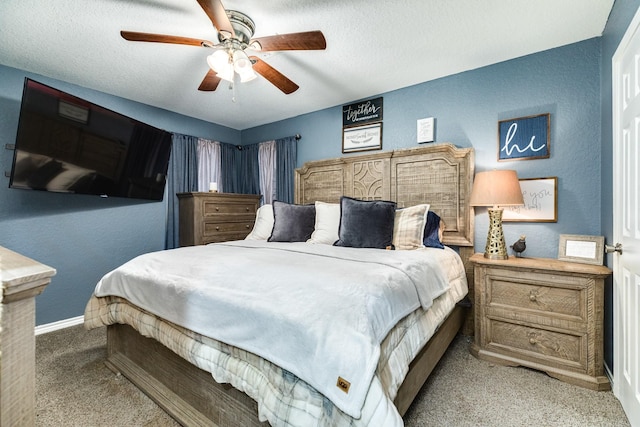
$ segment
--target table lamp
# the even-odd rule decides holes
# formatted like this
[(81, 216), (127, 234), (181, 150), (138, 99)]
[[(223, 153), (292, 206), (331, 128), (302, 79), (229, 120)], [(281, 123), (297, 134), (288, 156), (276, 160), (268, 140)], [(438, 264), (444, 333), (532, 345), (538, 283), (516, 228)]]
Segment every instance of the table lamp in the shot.
[(494, 259), (508, 259), (502, 225), (503, 206), (518, 206), (524, 204), (522, 193), (516, 171), (512, 170), (492, 170), (476, 173), (469, 202), (471, 206), (487, 206), (489, 217), (489, 228), (484, 255), (485, 258)]

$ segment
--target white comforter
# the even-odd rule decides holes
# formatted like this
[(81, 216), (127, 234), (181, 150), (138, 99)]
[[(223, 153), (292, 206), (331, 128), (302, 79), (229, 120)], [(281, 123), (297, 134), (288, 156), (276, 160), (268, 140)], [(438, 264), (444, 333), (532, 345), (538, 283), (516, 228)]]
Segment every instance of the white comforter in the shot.
[[(270, 243), (259, 241), (240, 241), (149, 253), (136, 258), (108, 274), (96, 285), (95, 296), (117, 295), (144, 309), (174, 323), (204, 335), (250, 351), (288, 370), (314, 387), (348, 415), (358, 418), (378, 361), (380, 343), (395, 323), (418, 307), (429, 308), (433, 300), (447, 290), (446, 274), (429, 255), (429, 251), (391, 251), (347, 248), (301, 243)], [(339, 377), (351, 383), (347, 394), (337, 385)]]

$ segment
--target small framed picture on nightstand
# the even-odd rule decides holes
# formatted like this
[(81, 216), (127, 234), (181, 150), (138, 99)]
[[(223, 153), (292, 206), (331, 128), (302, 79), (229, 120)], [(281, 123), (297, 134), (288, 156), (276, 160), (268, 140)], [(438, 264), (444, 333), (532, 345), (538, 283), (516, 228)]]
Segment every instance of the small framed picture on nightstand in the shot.
[(602, 265), (604, 256), (604, 236), (573, 235), (565, 234), (561, 234), (559, 241), (558, 259), (561, 260), (589, 264)]

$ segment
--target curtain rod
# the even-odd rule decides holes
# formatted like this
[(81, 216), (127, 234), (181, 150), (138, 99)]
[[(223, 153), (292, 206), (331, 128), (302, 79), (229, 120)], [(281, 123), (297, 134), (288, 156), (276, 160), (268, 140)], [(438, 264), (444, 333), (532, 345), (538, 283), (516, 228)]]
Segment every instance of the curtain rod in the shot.
[[(303, 137), (299, 134), (295, 134), (294, 137), (296, 140), (297, 141), (298, 141)], [(236, 145), (236, 148), (240, 151), (242, 151), (243, 150), (243, 146), (241, 145)]]

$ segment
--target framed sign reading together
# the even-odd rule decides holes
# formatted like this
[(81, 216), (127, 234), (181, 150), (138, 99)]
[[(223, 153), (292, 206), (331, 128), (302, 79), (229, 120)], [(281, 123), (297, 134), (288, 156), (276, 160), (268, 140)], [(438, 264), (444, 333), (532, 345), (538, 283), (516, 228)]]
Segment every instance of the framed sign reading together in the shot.
[(343, 106), (343, 128), (362, 125), (375, 122), (379, 122), (383, 120), (383, 97), (376, 98)]
[(503, 222), (557, 222), (557, 177), (540, 178), (520, 179), (519, 180), (524, 202), (524, 206), (505, 206), (503, 212)]
[(549, 135), (550, 121), (550, 113), (540, 115), (499, 121), (498, 126), (498, 133), (499, 137), (498, 146), (498, 161), (527, 160), (533, 159), (550, 158), (550, 139)]

